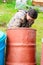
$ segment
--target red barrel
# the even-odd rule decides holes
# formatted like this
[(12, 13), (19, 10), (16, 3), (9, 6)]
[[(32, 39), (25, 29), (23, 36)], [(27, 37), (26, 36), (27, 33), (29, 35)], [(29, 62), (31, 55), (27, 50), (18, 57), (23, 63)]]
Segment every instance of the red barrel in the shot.
[(42, 40), (42, 46), (41, 57), (41, 65), (43, 65), (43, 38)]
[(36, 57), (35, 59), (36, 55), (36, 30), (28, 28), (18, 28), (14, 29), (8, 29), (7, 32), (8, 39), (7, 40), (7, 47), (6, 60), (6, 65), (36, 65)]

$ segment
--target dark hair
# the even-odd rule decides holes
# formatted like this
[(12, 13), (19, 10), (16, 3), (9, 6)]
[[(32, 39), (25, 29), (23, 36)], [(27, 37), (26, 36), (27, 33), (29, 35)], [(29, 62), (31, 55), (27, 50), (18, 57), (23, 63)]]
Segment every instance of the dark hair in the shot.
[(38, 14), (38, 13), (35, 9), (31, 9), (27, 12), (29, 16), (35, 19), (37, 18)]

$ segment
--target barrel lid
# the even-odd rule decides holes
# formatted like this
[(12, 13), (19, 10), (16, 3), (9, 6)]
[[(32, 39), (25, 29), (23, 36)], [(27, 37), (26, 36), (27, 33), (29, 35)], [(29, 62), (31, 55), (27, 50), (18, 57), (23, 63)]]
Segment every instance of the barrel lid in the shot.
[(0, 31), (0, 41), (1, 41), (6, 38), (6, 34), (4, 32)]

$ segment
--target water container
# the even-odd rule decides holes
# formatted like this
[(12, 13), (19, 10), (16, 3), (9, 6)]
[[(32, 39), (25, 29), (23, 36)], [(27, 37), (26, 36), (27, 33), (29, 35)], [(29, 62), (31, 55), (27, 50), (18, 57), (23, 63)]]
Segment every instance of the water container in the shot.
[(6, 65), (4, 64), (5, 56), (5, 51), (6, 43), (5, 45), (6, 40), (5, 42), (6, 37), (5, 32), (4, 34), (1, 30), (0, 32), (0, 65)]
[(36, 30), (28, 28), (19, 28), (15, 29), (8, 29), (7, 32), (7, 38), (8, 36), (7, 43), (7, 47), (6, 60), (6, 65), (36, 65)]

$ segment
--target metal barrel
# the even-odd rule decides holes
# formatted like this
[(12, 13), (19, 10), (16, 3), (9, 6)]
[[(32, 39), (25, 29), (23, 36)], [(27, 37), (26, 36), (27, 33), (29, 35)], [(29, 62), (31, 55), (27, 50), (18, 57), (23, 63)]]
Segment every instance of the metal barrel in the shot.
[(8, 29), (7, 32), (8, 39), (7, 40), (7, 47), (6, 60), (6, 65), (36, 65), (36, 57), (35, 59), (36, 55), (36, 30), (29, 28), (18, 28), (14, 29)]

